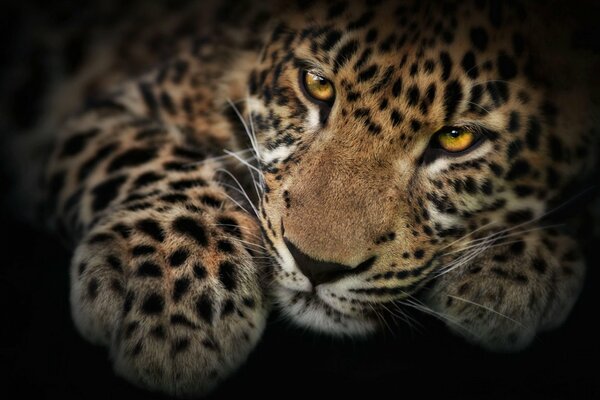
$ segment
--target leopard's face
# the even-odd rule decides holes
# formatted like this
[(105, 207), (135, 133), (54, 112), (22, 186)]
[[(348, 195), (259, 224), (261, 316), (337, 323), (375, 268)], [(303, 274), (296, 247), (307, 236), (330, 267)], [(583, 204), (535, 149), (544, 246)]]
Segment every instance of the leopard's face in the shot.
[(560, 136), (563, 121), (557, 107), (546, 96), (545, 85), (537, 80), (523, 27), (527, 21), (518, 9), (479, 2), (463, 4), (411, 1), (407, 2), (369, 2), (317, 4), (284, 15), (271, 33), (258, 67), (250, 76), (248, 111), (256, 133), (265, 189), (259, 206), (266, 245), (275, 261), (276, 298), (284, 312), (302, 325), (337, 334), (365, 334), (377, 328), (377, 311), (392, 308), (395, 301), (412, 298), (423, 286), (450, 268), (461, 268), (475, 253), (459, 240), (470, 234), (472, 240), (535, 220), (548, 210), (550, 201), (578, 169), (567, 165), (583, 144), (576, 135)]

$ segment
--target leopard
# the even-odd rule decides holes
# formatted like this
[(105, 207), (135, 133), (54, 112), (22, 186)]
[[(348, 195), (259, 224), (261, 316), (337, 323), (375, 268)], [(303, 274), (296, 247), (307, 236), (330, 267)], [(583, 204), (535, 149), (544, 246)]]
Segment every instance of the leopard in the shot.
[[(26, 97), (8, 97), (13, 106), (20, 98), (23, 112), (10, 114), (3, 105), (3, 122), (19, 117), (12, 130), (29, 132), (5, 157), (16, 170), (30, 152), (35, 155), (20, 168), (29, 172), (19, 204), (60, 237), (73, 253), (69, 270), (71, 315), (81, 337), (108, 350), (115, 373), (141, 388), (183, 398), (205, 397), (243, 364), (262, 337), (268, 316), (275, 310), (300, 327), (336, 337), (367, 337), (410, 308), (439, 317), (451, 332), (489, 351), (510, 352), (526, 348), (540, 333), (561, 327), (573, 308), (584, 281), (586, 264), (578, 237), (565, 225), (552, 225), (548, 217), (586, 192), (597, 168), (598, 112), (593, 83), (594, 60), (569, 44), (567, 11), (560, 25), (550, 23), (549, 6), (540, 2), (494, 1), (338, 0), (289, 2), (134, 2), (122, 8), (100, 6), (52, 27), (44, 45), (60, 61), (41, 94), (35, 84)], [(30, 65), (46, 72), (39, 57)]]

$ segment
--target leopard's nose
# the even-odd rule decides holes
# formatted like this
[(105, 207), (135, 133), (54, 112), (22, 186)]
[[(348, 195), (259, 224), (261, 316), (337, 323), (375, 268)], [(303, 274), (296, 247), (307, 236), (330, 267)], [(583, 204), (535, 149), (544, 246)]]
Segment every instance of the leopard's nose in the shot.
[(296, 246), (286, 238), (284, 238), (284, 242), (288, 248), (301, 272), (306, 276), (315, 287), (320, 284), (329, 283), (339, 279), (348, 272), (353, 269), (349, 266), (337, 263), (317, 260), (304, 253)]
[(284, 238), (284, 242), (288, 248), (301, 272), (310, 280), (314, 287), (322, 284), (334, 282), (350, 274), (362, 272), (369, 268), (375, 260), (375, 256), (370, 258), (356, 267), (346, 265), (332, 262), (317, 260), (304, 253), (295, 245), (286, 238)]

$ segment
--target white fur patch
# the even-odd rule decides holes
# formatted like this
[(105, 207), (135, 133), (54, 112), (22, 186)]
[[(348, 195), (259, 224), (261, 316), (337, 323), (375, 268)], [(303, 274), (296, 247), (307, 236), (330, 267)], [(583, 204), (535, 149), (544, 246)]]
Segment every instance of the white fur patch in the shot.
[(319, 298), (312, 299), (304, 295), (299, 298), (296, 297), (298, 293), (279, 286), (275, 291), (278, 304), (285, 314), (287, 316), (298, 325), (336, 336), (365, 336), (376, 331), (376, 325), (373, 321), (356, 319), (342, 314), (332, 309), (328, 309), (330, 314), (336, 314), (336, 317), (327, 314), (328, 306), (322, 302)]

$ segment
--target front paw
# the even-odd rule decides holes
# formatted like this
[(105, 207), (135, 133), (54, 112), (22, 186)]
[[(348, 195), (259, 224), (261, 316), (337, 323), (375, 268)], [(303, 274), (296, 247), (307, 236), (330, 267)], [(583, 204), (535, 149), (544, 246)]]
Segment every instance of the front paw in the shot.
[(565, 321), (579, 295), (585, 273), (585, 265), (575, 242), (565, 235), (536, 232), (512, 239), (505, 245), (495, 245), (469, 264), (441, 275), (426, 293), (426, 302), (447, 324), (450, 329), (474, 343), (493, 351), (518, 351), (529, 345), (537, 333), (558, 327)]
[(116, 372), (138, 386), (182, 397), (198, 396), (208, 392), (242, 363), (259, 340), (265, 324), (267, 307), (263, 293), (264, 280), (259, 264), (248, 249), (258, 249), (255, 221), (235, 211), (224, 212), (215, 210), (200, 214), (178, 209), (145, 210), (141, 213), (115, 212), (108, 220), (97, 226), (77, 248), (72, 265), (71, 305), (75, 324), (84, 337), (93, 342), (109, 346)]

